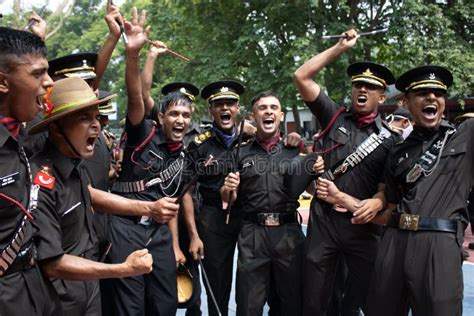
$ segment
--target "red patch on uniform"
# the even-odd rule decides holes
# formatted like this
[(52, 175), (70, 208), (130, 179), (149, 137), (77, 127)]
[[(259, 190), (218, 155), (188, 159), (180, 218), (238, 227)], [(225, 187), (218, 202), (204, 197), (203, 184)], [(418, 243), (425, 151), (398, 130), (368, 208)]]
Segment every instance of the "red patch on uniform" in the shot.
[(53, 189), (55, 182), (55, 177), (54, 177), (42, 172), (38, 172), (36, 175), (34, 180), (33, 183), (45, 188), (49, 189), (49, 190)]

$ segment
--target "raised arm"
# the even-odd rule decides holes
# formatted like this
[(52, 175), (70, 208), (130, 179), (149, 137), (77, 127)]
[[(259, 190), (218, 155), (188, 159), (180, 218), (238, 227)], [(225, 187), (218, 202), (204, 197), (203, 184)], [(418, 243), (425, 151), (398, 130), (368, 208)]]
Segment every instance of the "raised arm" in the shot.
[(38, 36), (44, 41), (46, 40), (47, 25), (45, 21), (34, 11), (33, 11), (28, 21), (29, 24), (32, 21), (34, 21), (30, 28), (30, 31), (34, 34)]
[(146, 11), (143, 10), (139, 21), (137, 10), (134, 6), (132, 22), (128, 21), (124, 22), (125, 31), (128, 38), (128, 43), (126, 46), (126, 85), (128, 98), (127, 109), (127, 116), (132, 126), (138, 125), (143, 119), (145, 115), (144, 103), (142, 96), (142, 89), (140, 77), (140, 52), (147, 40), (150, 27), (144, 28), (146, 17)]
[(303, 100), (309, 102), (316, 100), (320, 93), (320, 86), (314, 81), (314, 77), (327, 65), (339, 57), (343, 53), (355, 45), (358, 37), (357, 32), (353, 29), (350, 30), (343, 33), (343, 34), (347, 35), (347, 38), (341, 38), (338, 43), (313, 57), (296, 70), (294, 74), (294, 80)]
[(96, 77), (93, 82), (92, 86), (94, 90), (99, 88), (100, 81), (104, 74), (109, 62), (113, 52), (120, 38), (120, 27), (118, 23), (123, 24), (123, 19), (121, 15), (118, 7), (109, 3), (107, 6), (107, 13), (105, 19), (109, 29), (109, 34), (105, 42), (99, 51), (95, 68)]
[[(162, 54), (166, 53), (166, 46), (163, 42), (159, 41), (154, 41), (153, 44), (150, 44), (150, 48), (142, 71), (141, 77), (142, 91), (142, 95), (145, 106), (145, 115), (149, 116), (155, 103), (153, 99), (150, 95), (150, 91), (152, 86), (153, 76), (155, 63), (157, 58)], [(151, 119), (156, 119), (155, 117)]]

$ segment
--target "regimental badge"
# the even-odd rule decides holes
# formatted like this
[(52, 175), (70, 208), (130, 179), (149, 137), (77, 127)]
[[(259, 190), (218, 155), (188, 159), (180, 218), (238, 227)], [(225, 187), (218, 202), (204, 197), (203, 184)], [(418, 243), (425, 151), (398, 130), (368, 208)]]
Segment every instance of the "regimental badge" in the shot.
[(207, 131), (203, 134), (205, 134), (207, 138), (211, 137), (212, 133), (211, 135), (211, 131), (207, 130), (209, 131)]
[(49, 173), (50, 168), (47, 166), (42, 166), (40, 171), (37, 173), (33, 182), (33, 183), (45, 188), (52, 190), (54, 186), (55, 182), (55, 177), (51, 176)]
[(220, 92), (228, 92), (229, 90), (229, 88), (227, 87), (222, 87), (220, 90)]
[(430, 80), (434, 80), (436, 77), (434, 73), (430, 73), (429, 78)]
[(184, 94), (188, 92), (186, 90), (183, 86), (182, 89), (181, 87), (179, 91)]

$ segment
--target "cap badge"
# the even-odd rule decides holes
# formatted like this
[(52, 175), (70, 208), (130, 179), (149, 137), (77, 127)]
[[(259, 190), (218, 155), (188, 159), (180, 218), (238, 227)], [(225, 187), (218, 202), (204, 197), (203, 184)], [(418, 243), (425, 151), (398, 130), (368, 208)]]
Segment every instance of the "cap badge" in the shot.
[(184, 94), (185, 92), (186, 94), (186, 90), (183, 86), (182, 89), (181, 87), (179, 91)]
[(436, 77), (434, 73), (430, 73), (429, 78), (430, 80), (434, 80)]
[(87, 65), (87, 61), (88, 60), (84, 59), (81, 61), (83, 62), (83, 66), (85, 67), (89, 66)]
[(373, 74), (370, 69), (371, 68), (366, 68), (368, 69), (361, 74), (368, 76), (372, 76)]
[(229, 90), (229, 88), (227, 87), (222, 87), (220, 90), (220, 92), (228, 92)]

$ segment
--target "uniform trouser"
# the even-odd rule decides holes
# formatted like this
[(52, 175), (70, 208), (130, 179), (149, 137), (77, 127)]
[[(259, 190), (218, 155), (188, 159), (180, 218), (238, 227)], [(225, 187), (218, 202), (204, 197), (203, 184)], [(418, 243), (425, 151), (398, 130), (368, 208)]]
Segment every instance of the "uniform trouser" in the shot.
[(375, 263), (374, 272), (368, 298), (368, 315), (407, 315), (410, 307), (414, 316), (421, 315), (439, 316), (444, 315), (456, 316), (462, 314), (463, 283), (462, 266), (462, 240), (458, 240), (455, 234), (443, 232), (424, 232), (420, 231), (414, 232), (404, 231), (389, 227), (384, 234)]
[(277, 304), (279, 315), (300, 315), (302, 303), (302, 274), (304, 243), (304, 235), (298, 223), (288, 224), (276, 227), (266, 227), (250, 223), (244, 223), (241, 230), (238, 243), (239, 255), (237, 271), (237, 287), (236, 291), (237, 303), (237, 316), (247, 315), (252, 316), (262, 315), (264, 303), (271, 297), (273, 304)]
[[(232, 209), (229, 225), (225, 223), (224, 213), (222, 209), (216, 206), (202, 205), (200, 211), (200, 224), (199, 226), (200, 236), (204, 244), (204, 257), (203, 264), (205, 269), (213, 292), (220, 310), (223, 316), (228, 315), (228, 304), (232, 285), (233, 271), (233, 260), (239, 232), (240, 228), (240, 211), (236, 209)], [(209, 315), (214, 316), (217, 312), (206, 284), (205, 283), (207, 295)]]
[(58, 279), (53, 280), (53, 284), (59, 296), (62, 305), (63, 315), (72, 316), (81, 316), (85, 315), (96, 316), (101, 316), (101, 302), (99, 284), (98, 280), (82, 281), (74, 281)]
[(16, 316), (37, 315), (62, 315), (61, 310), (61, 306), (56, 292), (50, 282), (44, 278), (38, 266), (20, 272), (14, 273), (0, 277), (0, 315)]
[[(113, 279), (113, 297), (115, 315), (151, 315), (170, 316), (176, 314), (177, 305), (176, 266), (171, 234), (167, 225), (161, 225), (148, 247), (153, 259), (153, 271), (145, 275), (117, 279)], [(131, 252), (144, 248), (156, 224), (152, 224), (147, 226), (136, 223), (128, 219), (116, 216), (111, 216), (110, 223), (110, 239), (112, 246), (109, 256), (112, 263), (122, 263)]]
[(379, 242), (380, 227), (373, 224), (357, 225), (351, 224), (351, 213), (342, 213), (334, 211), (327, 204), (323, 207), (318, 203), (312, 204), (305, 247), (303, 315), (327, 315), (330, 301), (333, 291), (336, 274), (337, 262), (342, 252), (348, 268), (348, 283), (350, 287), (347, 294), (351, 296), (343, 299), (348, 302), (351, 307), (359, 307), (366, 310), (366, 298), (371, 275)]

